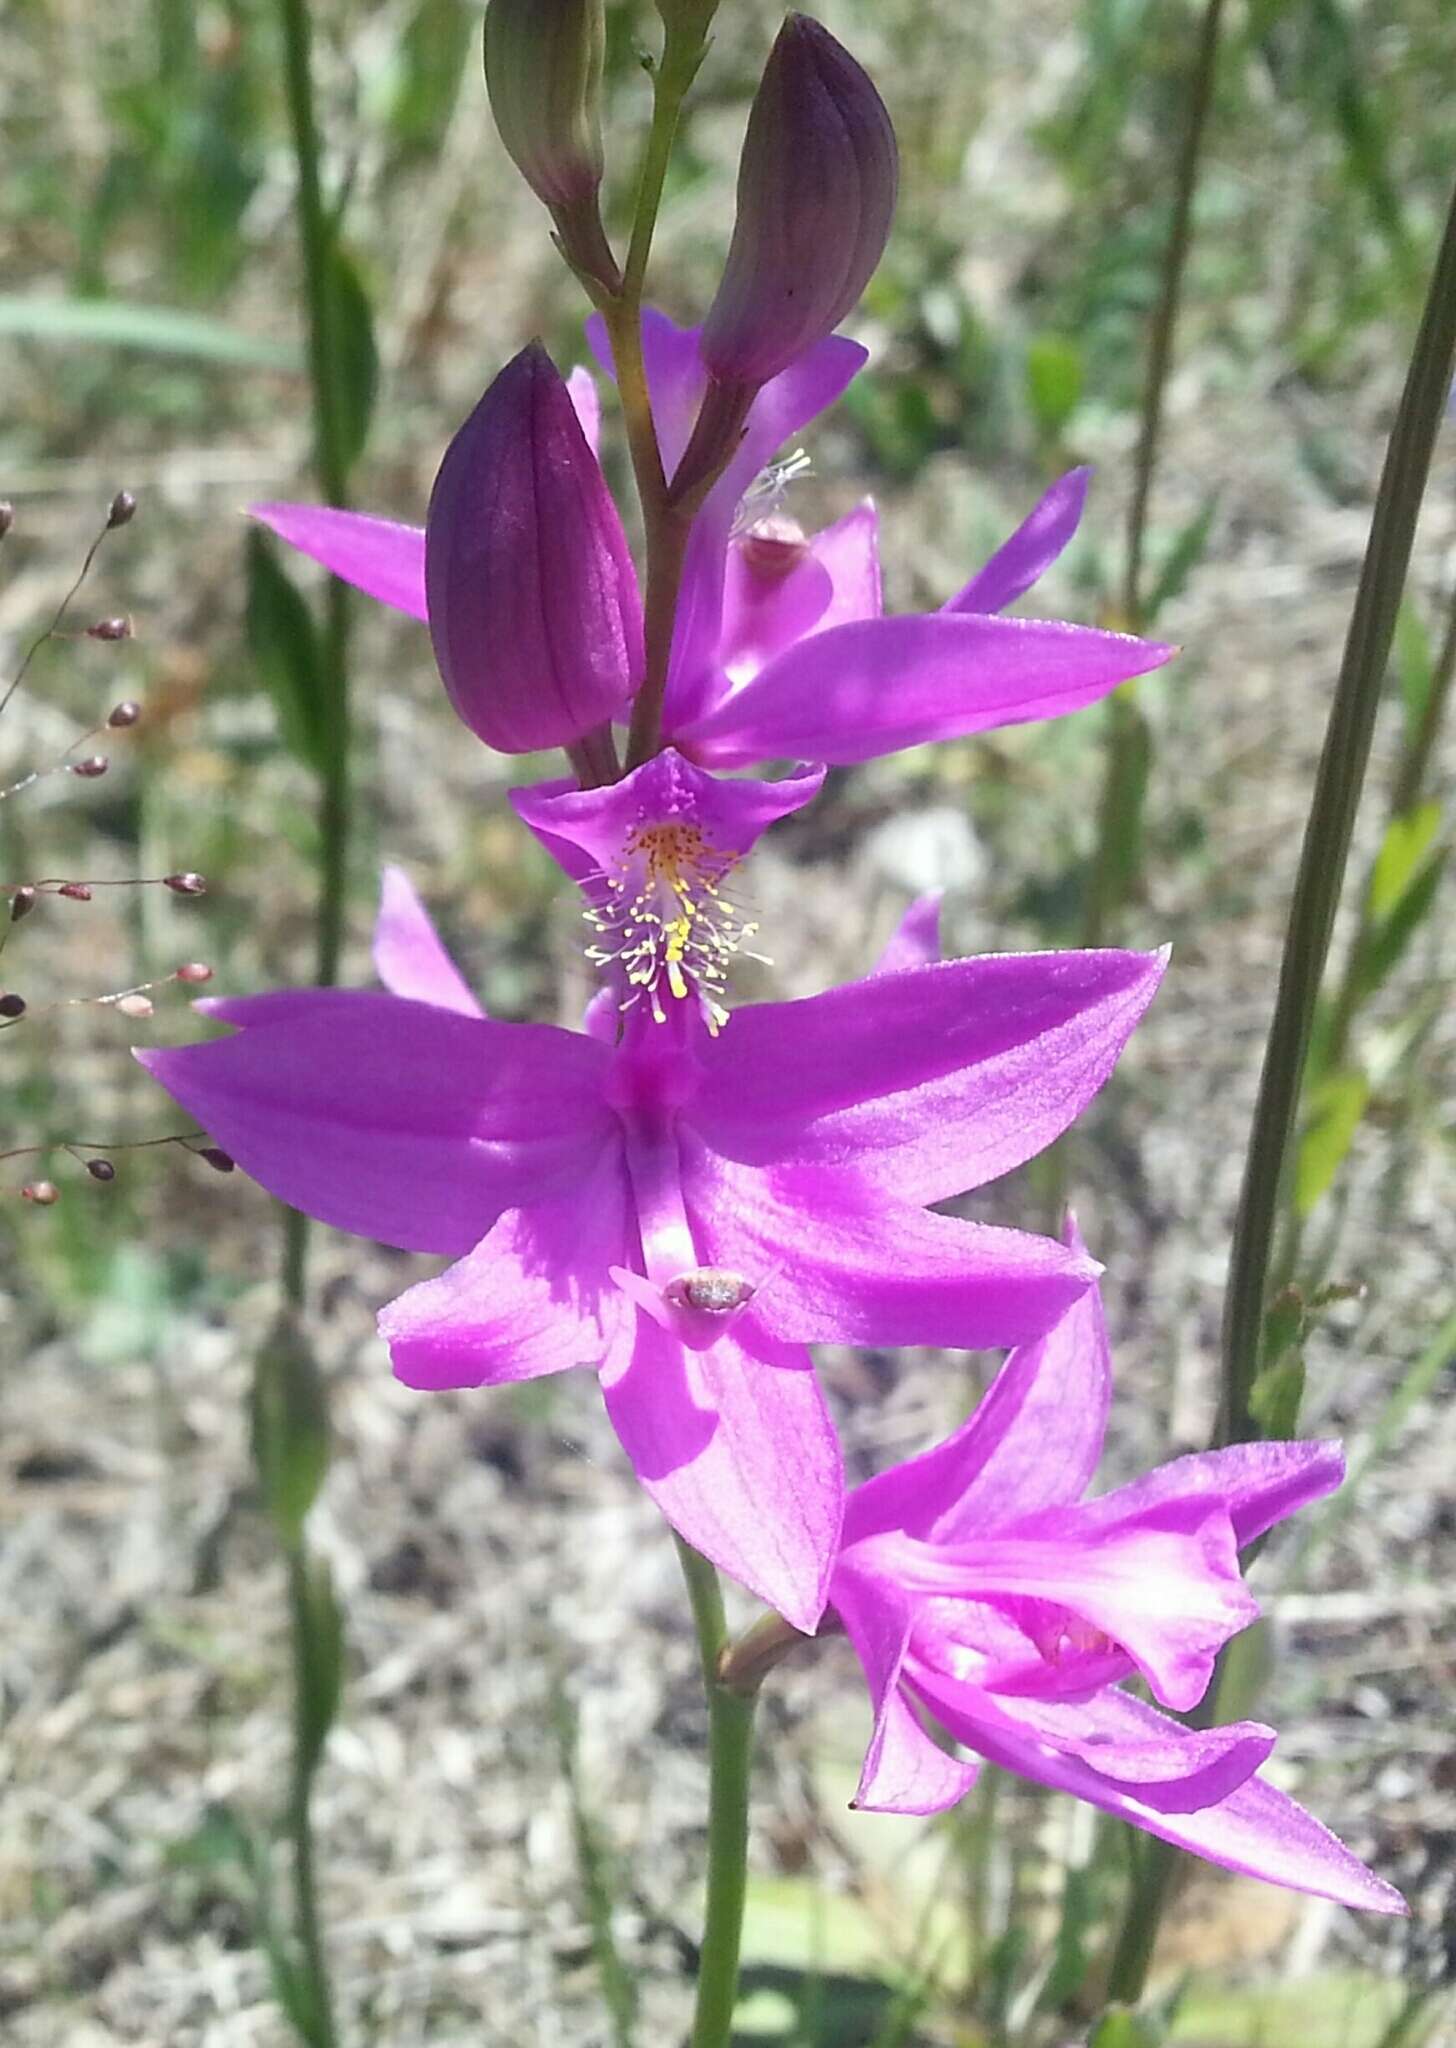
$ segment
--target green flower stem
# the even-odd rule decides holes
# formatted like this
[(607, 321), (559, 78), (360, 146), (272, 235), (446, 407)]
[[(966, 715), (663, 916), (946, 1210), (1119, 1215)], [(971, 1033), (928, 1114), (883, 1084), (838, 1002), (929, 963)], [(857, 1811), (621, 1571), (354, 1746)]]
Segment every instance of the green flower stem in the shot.
[(317, 1761), (317, 1743), (310, 1730), (304, 1675), (310, 1655), (310, 1632), (314, 1624), (308, 1592), (308, 1560), (301, 1539), (287, 1551), (290, 1645), (294, 1676), (294, 1734), (286, 1824), (293, 1850), (294, 1929), (307, 1983), (311, 2023), (307, 2048), (334, 2048), (337, 2041), (329, 1976), (318, 1911), (311, 1806), (312, 1785)]
[(1251, 1439), (1259, 1432), (1249, 1403), (1259, 1368), (1268, 1269), (1285, 1188), (1306, 1057), (1376, 716), (1434, 442), (1444, 412), (1456, 349), (1456, 200), (1454, 195), (1376, 497), (1370, 533), (1322, 752), (1299, 867), (1235, 1226), (1225, 1306), (1217, 1441), (1222, 1444)]
[(707, 1903), (691, 2048), (729, 2048), (737, 1993), (742, 1927), (746, 1894), (749, 1784), (756, 1691), (736, 1691), (723, 1681), (722, 1668), (728, 1642), (720, 1582), (712, 1565), (680, 1538), (675, 1538), (693, 1613), (709, 1710), (709, 1754), (710, 1784)]

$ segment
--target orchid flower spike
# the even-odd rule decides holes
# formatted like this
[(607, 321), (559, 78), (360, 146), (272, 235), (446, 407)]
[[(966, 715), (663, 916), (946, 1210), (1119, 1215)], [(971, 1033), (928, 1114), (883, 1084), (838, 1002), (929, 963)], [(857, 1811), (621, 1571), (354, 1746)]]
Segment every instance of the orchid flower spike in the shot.
[(566, 385), (540, 343), (532, 343), (501, 371), (446, 451), (432, 494), (424, 537), (424, 578), (431, 635), (441, 676), (456, 712), (488, 745), (515, 754), (577, 742), (623, 710), (643, 672), (642, 617), (636, 577), (621, 521)]
[(932, 1737), (931, 1723), (976, 1757), (1084, 1800), (1220, 1866), (1351, 1906), (1400, 1914), (1404, 1901), (1303, 1809), (1257, 1774), (1276, 1741), (1273, 1729), (1248, 1721), (1195, 1731), (1121, 1688), (1136, 1675), (1163, 1706), (1185, 1712), (1204, 1696), (1219, 1648), (1259, 1612), (1240, 1575), (1238, 1551), (1286, 1515), (1334, 1490), (1344, 1473), (1337, 1443), (1250, 1443), (1181, 1458), (1095, 1500), (1083, 1498), (1100, 1456), (1111, 1390), (1110, 1360), (1098, 1289), (1092, 1286), (1038, 1339), (1015, 1350), (972, 1418), (941, 1445), (874, 1478), (850, 1495), (829, 1598), (866, 1671), (876, 1718), (855, 1803), (864, 1810), (927, 1813), (955, 1804), (973, 1784), (979, 1767)]
[(202, 1004), (233, 1036), (137, 1057), (231, 1155), (276, 1196), (341, 1229), (457, 1262), (393, 1302), (380, 1318), (398, 1376), (422, 1390), (510, 1383), (578, 1365), (597, 1371), (610, 1417), (643, 1485), (682, 1537), (805, 1629), (818, 1621), (839, 1547), (844, 1481), (839, 1443), (806, 1347), (814, 1343), (1004, 1345), (1037, 1337), (1089, 1286), (1097, 1270), (1079, 1247), (943, 1216), (927, 1206), (1002, 1175), (1053, 1141), (1101, 1085), (1159, 982), (1161, 958), (1115, 951), (931, 962), (806, 1000), (744, 1007), (715, 1035), (711, 1020), (730, 866), (774, 816), (811, 796), (818, 776), (777, 784), (721, 782), (667, 752), (611, 788), (517, 799), (532, 826), (599, 905), (610, 980), (583, 1033), (484, 1017), (401, 876), (388, 877), (375, 957), (391, 993), (312, 989)]

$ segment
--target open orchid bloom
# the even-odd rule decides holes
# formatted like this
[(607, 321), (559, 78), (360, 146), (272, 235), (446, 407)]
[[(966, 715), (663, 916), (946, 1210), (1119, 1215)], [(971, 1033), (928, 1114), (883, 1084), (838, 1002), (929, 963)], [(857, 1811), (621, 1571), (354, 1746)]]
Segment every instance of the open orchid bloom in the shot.
[(375, 953), (390, 993), (308, 990), (202, 1004), (236, 1033), (209, 1043), (137, 1056), (244, 1167), (282, 1200), (342, 1229), (458, 1262), (389, 1305), (380, 1319), (400, 1378), (427, 1389), (517, 1381), (579, 1364), (598, 1370), (610, 1416), (642, 1482), (683, 1537), (804, 1628), (818, 1620), (838, 1544), (843, 1496), (841, 1452), (805, 1347), (815, 1342), (1002, 1346), (1038, 1336), (1088, 1287), (1097, 1270), (1079, 1247), (935, 1214), (927, 1206), (1005, 1173), (1055, 1139), (1102, 1084), (1160, 980), (1162, 958), (1115, 951), (982, 958), (914, 966), (803, 1001), (743, 1007), (722, 1030), (717, 976), (740, 919), (723, 899), (731, 867), (775, 815), (812, 795), (817, 774), (775, 784), (721, 782), (667, 752), (610, 789), (532, 798), (531, 821), (587, 884), (608, 958), (607, 988), (586, 1032), (491, 1020), (478, 1010), (402, 877), (388, 877)]
[[(858, 344), (830, 335), (765, 384), (752, 403), (738, 450), (695, 519), (683, 575), (663, 717), (663, 736), (689, 759), (721, 769), (792, 759), (847, 765), (925, 743), (1071, 712), (1094, 702), (1123, 680), (1157, 667), (1176, 651), (1167, 645), (1069, 623), (997, 616), (1055, 560), (1075, 530), (1085, 495), (1086, 471), (1073, 471), (1053, 485), (1028, 519), (960, 593), (934, 614), (883, 618), (875, 512), (867, 502), (810, 540), (782, 515), (779, 499), (795, 464), (773, 466), (773, 456), (840, 396), (867, 358)], [(426, 620), (424, 530), (323, 507), (263, 503), (252, 510), (281, 537), (386, 604)], [(688, 444), (707, 383), (697, 333), (648, 310), (643, 319), (644, 356), (663, 459), (669, 475)], [(595, 445), (598, 412), (591, 378), (579, 369), (566, 383), (588, 443)], [(608, 371), (612, 360), (600, 319), (586, 329), (593, 348)]]
[(972, 1784), (979, 1766), (949, 1753), (927, 1732), (927, 1717), (979, 1758), (1082, 1799), (1224, 1867), (1356, 1907), (1400, 1913), (1404, 1902), (1303, 1809), (1256, 1774), (1275, 1743), (1273, 1730), (1252, 1722), (1192, 1730), (1120, 1688), (1136, 1674), (1163, 1706), (1184, 1712), (1204, 1695), (1219, 1648), (1258, 1614), (1239, 1572), (1238, 1550), (1288, 1514), (1332, 1491), (1343, 1477), (1343, 1455), (1332, 1442), (1254, 1443), (1181, 1458), (1099, 1499), (1083, 1499), (1101, 1452), (1111, 1386), (1100, 1294), (1094, 1285), (1042, 1337), (1014, 1351), (977, 1411), (947, 1442), (868, 1481), (850, 1496), (829, 1598), (863, 1663), (877, 1717), (855, 1804), (869, 1810), (926, 1813), (954, 1804)]

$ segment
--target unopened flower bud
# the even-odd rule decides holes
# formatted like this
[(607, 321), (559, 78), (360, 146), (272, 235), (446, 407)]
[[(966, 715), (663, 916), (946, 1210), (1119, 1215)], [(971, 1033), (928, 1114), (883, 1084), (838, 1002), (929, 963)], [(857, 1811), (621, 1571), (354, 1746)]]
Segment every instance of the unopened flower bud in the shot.
[(123, 489), (116, 493), (109, 506), (106, 524), (110, 531), (130, 523), (137, 509), (137, 500), (131, 492)]
[(14, 526), (15, 518), (13, 505), (8, 501), (0, 501), (0, 540), (7, 536)]
[(106, 722), (108, 727), (115, 729), (124, 729), (135, 725), (141, 717), (141, 706), (133, 700), (124, 700), (116, 705), (109, 714)]
[(13, 1020), (25, 1015), (27, 1007), (26, 1000), (17, 993), (7, 992), (0, 995), (0, 1018)]
[(37, 898), (37, 892), (34, 886), (27, 884), (16, 888), (12, 893), (11, 899), (10, 916), (12, 922), (17, 922), (33, 909)]
[(200, 874), (192, 871), (187, 871), (169, 874), (163, 878), (164, 885), (174, 893), (185, 896), (199, 896), (206, 893), (206, 881)]
[(197, 1149), (196, 1155), (206, 1163), (215, 1171), (222, 1174), (231, 1174), (235, 1169), (235, 1162), (231, 1155), (221, 1148), (209, 1145)]
[(881, 256), (893, 216), (898, 176), (896, 143), (888, 112), (866, 72), (820, 24), (804, 15), (790, 15), (779, 32), (752, 105), (740, 164), (735, 225), (724, 273), (703, 329), (700, 349), (707, 369), (718, 382), (757, 388), (830, 333), (854, 307)]
[(501, 371), (447, 450), (433, 489), (426, 524), (425, 575), (429, 625), (440, 674), (457, 713), (488, 745), (508, 754), (572, 744), (621, 711), (643, 671), (642, 614), (636, 578), (621, 521), (561, 377), (540, 343), (531, 343)]
[(599, 111), (606, 39), (603, 0), (490, 0), (485, 16), (484, 61), (488, 96), (501, 140), (528, 185), (552, 212), (567, 257), (577, 267), (614, 290), (620, 280), (600, 220), (598, 195), (605, 165)]
[(116, 1170), (114, 1163), (103, 1157), (96, 1157), (85, 1161), (86, 1170), (89, 1176), (99, 1182), (108, 1184), (115, 1180)]
[(52, 1181), (42, 1180), (24, 1185), (20, 1190), (21, 1198), (36, 1206), (47, 1207), (52, 1206), (59, 1200), (59, 1191)]
[(109, 765), (108, 757), (98, 755), (84, 758), (70, 764), (70, 773), (84, 779), (97, 779), (107, 772)]
[(99, 620), (86, 629), (87, 637), (104, 642), (119, 642), (132, 637), (133, 625), (129, 616), (120, 615)]
[(120, 996), (115, 1001), (115, 1008), (122, 1014), (132, 1020), (143, 1020), (151, 1017), (154, 1013), (154, 1004), (148, 996), (138, 993), (133, 993)]
[(58, 886), (56, 892), (58, 896), (74, 901), (89, 902), (94, 897), (91, 886), (77, 882), (65, 882)]
[(174, 979), (189, 984), (202, 984), (211, 980), (214, 970), (206, 962), (186, 962), (176, 969)]

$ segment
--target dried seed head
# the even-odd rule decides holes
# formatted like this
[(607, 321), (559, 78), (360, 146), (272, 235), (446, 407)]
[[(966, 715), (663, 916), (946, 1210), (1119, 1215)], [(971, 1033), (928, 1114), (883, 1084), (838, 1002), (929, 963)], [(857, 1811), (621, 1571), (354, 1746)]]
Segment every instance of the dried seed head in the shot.
[(16, 888), (11, 895), (10, 917), (12, 922), (17, 922), (33, 909), (37, 898), (37, 891), (35, 886), (26, 884)]
[(232, 1173), (235, 1169), (235, 1162), (231, 1155), (219, 1147), (210, 1145), (205, 1147), (197, 1148), (196, 1155), (203, 1160), (214, 1170), (223, 1174)]
[(45, 1207), (53, 1206), (59, 1200), (59, 1191), (53, 1182), (46, 1179), (24, 1185), (20, 1190), (21, 1198), (36, 1206)]
[(184, 896), (199, 896), (205, 894), (207, 885), (203, 876), (193, 871), (184, 871), (166, 875), (162, 878), (165, 886), (175, 893)]
[(55, 892), (58, 896), (77, 901), (88, 902), (92, 900), (93, 892), (90, 886), (77, 882), (68, 882), (59, 885)]
[(200, 984), (210, 981), (215, 970), (207, 963), (194, 961), (185, 963), (175, 970), (174, 978), (180, 982), (191, 984)]
[(25, 999), (16, 992), (0, 993), (0, 1018), (17, 1019), (26, 1013), (27, 1005)]
[(70, 771), (73, 775), (86, 779), (97, 779), (106, 773), (109, 767), (109, 757), (96, 755), (87, 757), (70, 764)]
[(120, 1013), (133, 1020), (142, 1020), (151, 1017), (154, 1013), (154, 1005), (149, 997), (140, 993), (131, 993), (115, 998), (114, 1006)]
[(0, 541), (13, 529), (15, 521), (14, 506), (8, 501), (0, 500)]
[(117, 642), (129, 639), (133, 636), (133, 625), (130, 616), (119, 615), (97, 621), (86, 629), (86, 636), (102, 642)]
[(92, 1179), (104, 1184), (114, 1181), (117, 1169), (112, 1161), (103, 1157), (96, 1157), (85, 1161), (86, 1170)]
[(141, 717), (141, 706), (134, 701), (124, 700), (113, 708), (106, 721), (107, 726), (114, 729), (128, 728), (135, 725)]
[(113, 530), (129, 524), (137, 511), (137, 498), (129, 491), (124, 489), (118, 491), (113, 498), (108, 509), (106, 524), (108, 530)]

